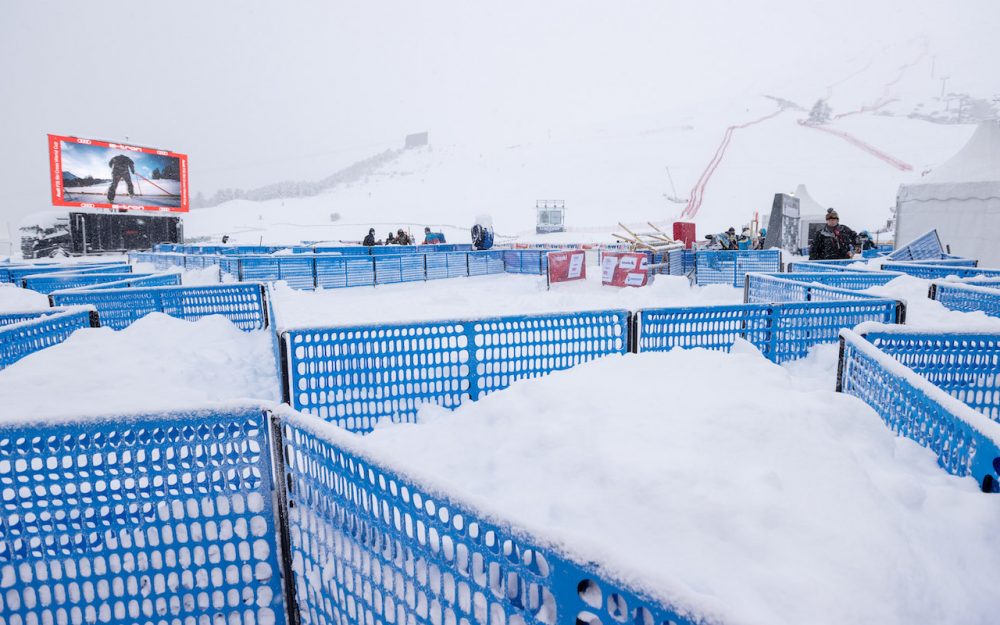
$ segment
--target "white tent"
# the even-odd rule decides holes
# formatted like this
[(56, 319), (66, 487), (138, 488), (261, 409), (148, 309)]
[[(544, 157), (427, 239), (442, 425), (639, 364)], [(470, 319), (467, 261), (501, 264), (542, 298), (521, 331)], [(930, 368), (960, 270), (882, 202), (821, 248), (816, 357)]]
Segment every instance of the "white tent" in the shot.
[(900, 246), (932, 229), (937, 230), (943, 244), (950, 247), (951, 253), (978, 259), (983, 267), (1000, 267), (1000, 247), (997, 243), (997, 237), (1000, 233), (1000, 121), (993, 120), (981, 123), (967, 144), (952, 158), (923, 177), (919, 183), (901, 185), (897, 194), (896, 231), (895, 242)]

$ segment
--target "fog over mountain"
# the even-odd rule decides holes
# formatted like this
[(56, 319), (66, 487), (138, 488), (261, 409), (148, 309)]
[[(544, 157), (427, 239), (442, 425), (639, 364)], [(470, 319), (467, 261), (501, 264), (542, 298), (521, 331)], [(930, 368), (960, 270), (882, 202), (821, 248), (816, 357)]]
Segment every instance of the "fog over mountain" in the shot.
[[(946, 3), (934, 0), (807, 3), (778, 0), (759, 2), (429, 2), (425, 3), (211, 2), (184, 0), (163, 4), (13, 0), (0, 23), (0, 87), (3, 104), (0, 223), (49, 205), (46, 132), (131, 142), (189, 153), (191, 192), (208, 198), (222, 188), (255, 188), (287, 181), (318, 181), (358, 161), (400, 146), (406, 133), (428, 130), (435, 154), (469, 157), (529, 145), (545, 159), (530, 156), (494, 170), (496, 186), (522, 186), (523, 199), (565, 190), (544, 184), (574, 160), (584, 159), (571, 175), (601, 170), (600, 155), (621, 162), (615, 150), (635, 150), (606, 137), (661, 132), (663, 148), (647, 143), (639, 152), (651, 171), (635, 180), (619, 180), (607, 195), (670, 219), (670, 204), (651, 205), (652, 191), (632, 202), (628, 195), (654, 177), (657, 195), (673, 194), (663, 168), (669, 166), (677, 196), (687, 199), (731, 125), (740, 125), (782, 109), (781, 117), (734, 134), (730, 150), (711, 184), (728, 189), (740, 180), (722, 181), (737, 171), (774, 172), (787, 165), (803, 166), (799, 142), (817, 142), (804, 155), (839, 153), (838, 137), (793, 126), (825, 99), (831, 117), (852, 112), (835, 127), (914, 167), (913, 175), (951, 155), (971, 133), (971, 120), (995, 114), (1000, 75), (989, 67), (999, 51), (1000, 4), (987, 0)], [(849, 184), (843, 171), (887, 171), (902, 180), (911, 174), (877, 158), (850, 160), (832, 181), (829, 161), (814, 164), (815, 180), (789, 180), (833, 188)], [(468, 185), (441, 173), (424, 198), (416, 186), (406, 191), (415, 209), (457, 202), (447, 191)], [(707, 187), (700, 219), (708, 219), (723, 201)], [(917, 133), (901, 122), (962, 127)], [(492, 180), (482, 170), (475, 174), (479, 187)], [(527, 168), (535, 170), (517, 178), (510, 172)]]

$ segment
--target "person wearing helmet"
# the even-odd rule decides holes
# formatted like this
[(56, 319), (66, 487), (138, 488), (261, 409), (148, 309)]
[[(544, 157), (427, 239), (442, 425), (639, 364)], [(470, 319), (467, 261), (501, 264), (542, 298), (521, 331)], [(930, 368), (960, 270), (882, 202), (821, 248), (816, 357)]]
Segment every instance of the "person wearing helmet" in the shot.
[(398, 228), (396, 235), (396, 244), (401, 245), (412, 245), (413, 243), (411, 238), (408, 233), (401, 228)]
[(877, 246), (872, 239), (870, 233), (866, 230), (862, 230), (858, 235), (858, 240), (861, 252), (868, 250), (873, 249)]
[(366, 237), (364, 238), (363, 243), (364, 246), (372, 246), (376, 245), (375, 236), (375, 228), (370, 228)]
[(854, 231), (847, 227), (840, 224), (838, 213), (832, 208), (828, 208), (825, 218), (827, 224), (817, 232), (814, 238), (810, 240), (809, 253), (810, 260), (850, 259), (853, 255), (855, 249), (859, 248), (858, 237)]

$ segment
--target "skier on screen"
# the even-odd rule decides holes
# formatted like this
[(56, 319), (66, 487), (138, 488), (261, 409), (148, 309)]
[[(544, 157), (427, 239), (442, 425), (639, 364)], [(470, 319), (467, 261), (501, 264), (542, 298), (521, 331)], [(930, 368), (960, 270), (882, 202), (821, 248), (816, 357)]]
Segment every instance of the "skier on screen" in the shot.
[(124, 179), (126, 183), (129, 197), (133, 197), (134, 192), (133, 185), (130, 173), (135, 173), (134, 161), (123, 154), (119, 154), (109, 161), (109, 166), (112, 171), (112, 181), (107, 193), (109, 202), (114, 202), (117, 188), (120, 180)]

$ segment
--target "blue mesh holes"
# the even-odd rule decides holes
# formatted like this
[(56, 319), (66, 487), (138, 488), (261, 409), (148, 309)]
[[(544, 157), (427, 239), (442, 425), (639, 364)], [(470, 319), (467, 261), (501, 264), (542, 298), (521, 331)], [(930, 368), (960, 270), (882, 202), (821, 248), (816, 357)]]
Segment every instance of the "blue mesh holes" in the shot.
[(923, 332), (915, 330), (908, 330), (904, 332), (870, 332), (863, 335), (872, 344), (952, 396), (995, 421), (1000, 421), (1000, 334), (969, 333), (965, 334)]
[(891, 260), (915, 260), (938, 259), (945, 253), (936, 230), (931, 230), (908, 244), (888, 254), (887, 258)]
[(957, 276), (962, 278), (989, 277), (1000, 277), (1000, 269), (994, 269), (936, 264), (906, 263), (899, 262), (895, 263), (883, 263), (882, 268), (887, 271), (894, 271), (925, 279), (937, 279), (952, 276)]
[(900, 275), (880, 272), (855, 273), (851, 272), (816, 272), (818, 273), (747, 274), (744, 295), (744, 300), (749, 303), (824, 301), (840, 301), (866, 299), (878, 299), (877, 296), (858, 292), (851, 289), (863, 289), (887, 283)]
[(564, 558), (549, 549), (540, 549), (524, 531), (515, 532), (495, 520), (490, 522), (439, 493), (433, 493), (319, 435), (305, 417), (281, 418), (289, 513), (288, 517), (294, 588), (303, 623), (346, 623), (552, 625), (557, 623), (630, 622), (640, 625), (693, 623), (667, 608)]
[(697, 285), (718, 284), (728, 284), (741, 288), (744, 284), (746, 272), (778, 272), (782, 270), (780, 250), (741, 251), (723, 250), (698, 250), (695, 254), (695, 279)]
[(971, 408), (956, 400), (915, 372), (853, 332), (845, 330), (841, 332), (842, 344), (838, 374), (838, 390), (859, 397), (875, 410), (892, 430), (917, 442), (935, 452), (940, 466), (950, 473), (959, 476), (972, 475), (986, 491), (997, 492), (1000, 473), (1000, 430)]
[(729, 349), (738, 337), (755, 345), (770, 360), (779, 363), (805, 356), (810, 348), (818, 344), (836, 341), (838, 330), (866, 321), (896, 323), (901, 315), (901, 302), (882, 299), (859, 299), (840, 302), (814, 302), (736, 305), (704, 307), (646, 309), (636, 312), (635, 333), (636, 352), (665, 351), (678, 347), (686, 348)]
[(286, 623), (276, 540), (276, 527), (265, 416), (259, 408), (245, 411), (140, 416), (24, 425), (0, 424), (0, 616), (3, 625), (58, 623), (214, 623), (241, 624)]
[(292, 330), (283, 333), (288, 401), (293, 406), (352, 431), (370, 431), (379, 420), (412, 421), (419, 403), (430, 402), (449, 407), (457, 406), (465, 398), (473, 399), (524, 378), (534, 377), (612, 353), (624, 353), (627, 348), (627, 311), (602, 311), (389, 325)]
[(98, 326), (97, 318), (88, 310), (53, 311), (49, 309), (46, 314), (3, 325), (0, 329), (0, 370), (28, 355), (64, 341), (78, 329)]
[(948, 309), (967, 312), (981, 311), (990, 316), (1000, 317), (1000, 289), (973, 285), (954, 283), (938, 283), (931, 284), (929, 296), (936, 300)]
[(55, 293), (50, 296), (54, 305), (69, 305), (86, 304), (94, 306), (98, 311), (102, 324), (115, 329), (121, 329), (151, 312), (159, 312), (179, 318), (193, 321), (205, 316), (216, 314), (224, 316), (242, 330), (261, 329), (268, 326), (263, 285), (251, 283), (238, 283), (187, 287), (162, 287), (76, 291)]

